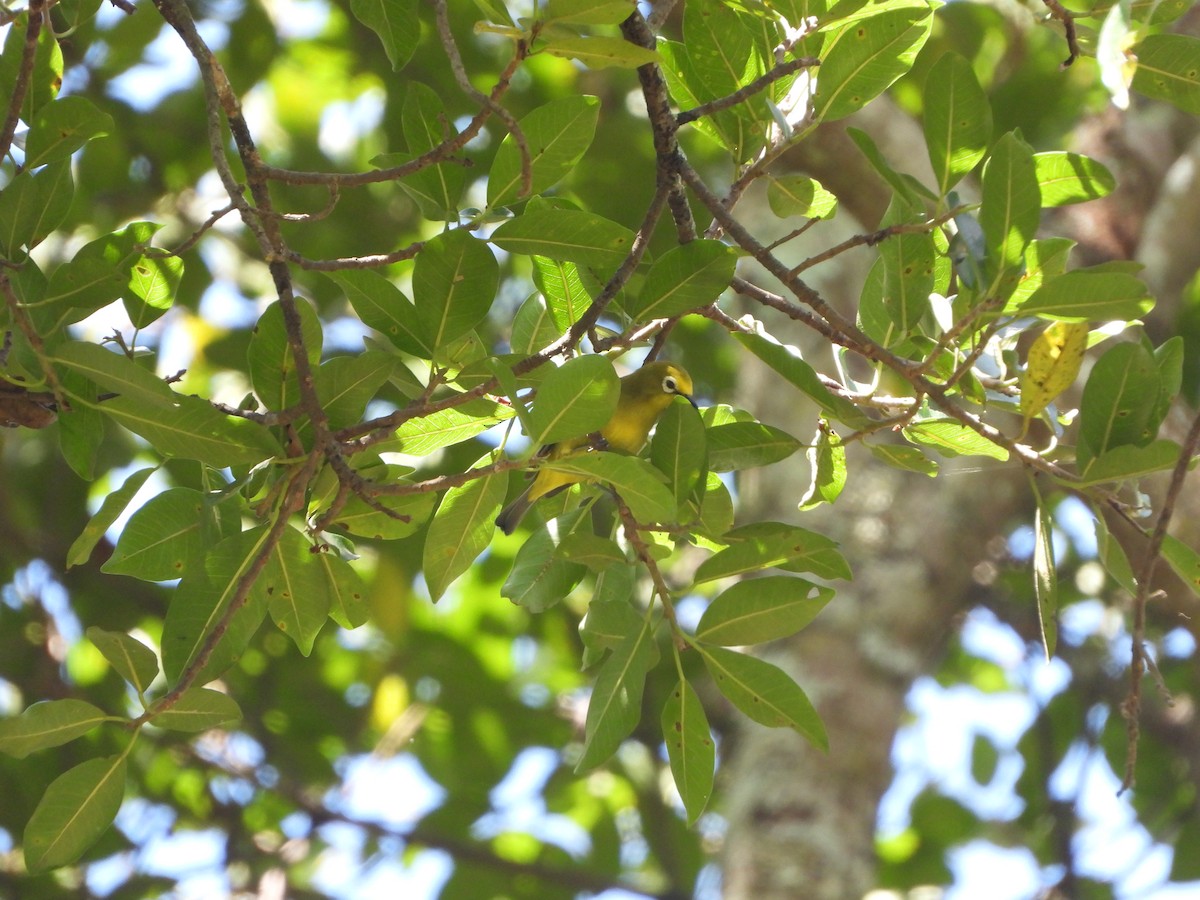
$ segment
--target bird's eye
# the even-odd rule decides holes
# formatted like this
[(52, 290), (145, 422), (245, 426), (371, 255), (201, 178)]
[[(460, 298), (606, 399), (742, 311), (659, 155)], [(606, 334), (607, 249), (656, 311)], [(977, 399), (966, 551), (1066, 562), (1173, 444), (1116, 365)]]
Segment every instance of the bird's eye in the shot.
[(678, 392), (677, 384), (674, 377), (669, 375), (663, 378), (663, 389), (665, 393), (672, 394)]

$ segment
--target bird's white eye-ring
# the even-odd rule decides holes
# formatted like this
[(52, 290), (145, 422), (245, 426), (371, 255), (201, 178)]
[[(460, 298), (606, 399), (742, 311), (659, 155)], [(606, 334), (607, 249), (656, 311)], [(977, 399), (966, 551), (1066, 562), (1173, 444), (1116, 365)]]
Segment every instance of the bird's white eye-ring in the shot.
[(662, 385), (664, 392), (669, 394), (678, 393), (678, 389), (676, 379), (672, 376), (669, 375), (664, 377)]

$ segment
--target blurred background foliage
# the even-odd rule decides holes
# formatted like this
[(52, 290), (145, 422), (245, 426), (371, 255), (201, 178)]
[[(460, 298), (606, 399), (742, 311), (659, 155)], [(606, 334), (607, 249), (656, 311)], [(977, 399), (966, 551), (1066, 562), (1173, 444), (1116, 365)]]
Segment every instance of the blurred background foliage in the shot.
[[(307, 660), (285, 636), (267, 627), (224, 681), (245, 712), (237, 731), (188, 746), (173, 739), (139, 741), (130, 760), (137, 793), (84, 865), (30, 879), (13, 849), (47, 782), (77, 762), (118, 751), (120, 738), (107, 730), (25, 760), (0, 757), (0, 897), (268, 895), (286, 872), (286, 896), (403, 896), (565, 898), (617, 889), (661, 897), (717, 896), (724, 831), (722, 796), (737, 787), (718, 775), (718, 800), (694, 830), (685, 826), (651, 715), (609, 765), (579, 780), (574, 774), (587, 680), (579, 668), (586, 587), (538, 616), (500, 599), (500, 589), (522, 540), (502, 537), (436, 607), (430, 604), (420, 575), (422, 535), (384, 544), (362, 543), (371, 622), (351, 633), (327, 626)], [(925, 689), (1028, 699), (1006, 731), (923, 732), (919, 709), (896, 747), (899, 792), (880, 836), (879, 886), (900, 891), (967, 878), (953, 854), (971, 842), (1030, 851), (1047, 889), (1076, 855), (1082, 782), (1064, 788), (1062, 762), (1077, 753), (1122, 772), (1125, 731), (1117, 711), (1128, 652), (1120, 590), (1095, 575), (1094, 547), (1061, 534), (1064, 607), (1079, 609), (1050, 677), (1038, 659), (1036, 609), (1019, 542), (1031, 511), (1019, 509), (1002, 522), (979, 522), (990, 560), (957, 618), (928, 625), (951, 633), (944, 657), (925, 659)], [(105, 494), (146, 461), (138, 442), (115, 429), (103, 445), (97, 481), (85, 484), (63, 463), (54, 429), (4, 434), (0, 506), (0, 709), (11, 714), (33, 701), (77, 695), (112, 710), (133, 709), (126, 687), (81, 634), (89, 625), (159, 637), (170, 590), (101, 574), (107, 542), (86, 565), (64, 570), (67, 549)], [(378, 40), (339, 0), (196, 0), (192, 9), (240, 95), (266, 161), (300, 170), (363, 170), (377, 154), (406, 150), (400, 116), (411, 81), (432, 87), (452, 120), (475, 111), (456, 86), (424, 6), (419, 48), (403, 73), (393, 73)], [(86, 96), (115, 118), (116, 128), (77, 157), (75, 204), (43, 252), (63, 258), (91, 238), (139, 218), (163, 222), (158, 244), (175, 246), (224, 201), (209, 158), (203, 103), (191, 62), (147, 3), (130, 16), (104, 5), (63, 40), (65, 92)], [(934, 59), (951, 49), (970, 59), (995, 111), (997, 134), (1017, 126), (1037, 150), (1075, 146), (1111, 111), (1095, 67), (1084, 60), (1062, 73), (1063, 36), (1038, 21), (1040, 4), (953, 2), (939, 10), (933, 35), (910, 72), (890, 92), (897, 121), (921, 116), (921, 85)], [(1123, 835), (1144, 836), (1115, 868), (1076, 872), (1069, 897), (1160, 896), (1123, 881), (1156, 846), (1177, 846), (1168, 876), (1177, 883), (1200, 880), (1200, 737), (1190, 703), (1198, 690), (1194, 624), (1179, 629), (1164, 617), (1154, 630), (1160, 670), (1178, 708), (1149, 717)], [(219, 374), (244, 369), (251, 324), (270, 297), (270, 279), (243, 231), (218, 229), (191, 253), (174, 309), (138, 337), (186, 370), (180, 389), (236, 404), (243, 387)], [(554, 98), (588, 92), (602, 101), (601, 125), (585, 159), (558, 192), (633, 228), (654, 189), (654, 156), (633, 70), (584, 70), (568, 61), (540, 55), (521, 67), (506, 102), (517, 116)], [(287, 240), (309, 259), (383, 253), (437, 233), (400, 187), (383, 184), (347, 190), (321, 222), (286, 224)], [(697, 394), (709, 401), (732, 399), (742, 374), (729, 336), (703, 319), (675, 330), (673, 356), (695, 373)], [(466, 0), (450, 0), (451, 20), (473, 82), (486, 91), (509, 59), (510, 43), (473, 30), (480, 8)], [(308, 271), (296, 277), (327, 323), (326, 353), (357, 346), (362, 327), (343, 316), (342, 294), (326, 276)], [(531, 276), (501, 259), (503, 281), (488, 335), (501, 340)], [(1153, 327), (1199, 341), (1196, 291), (1163, 306)], [(949, 787), (920, 746), (930, 740), (968, 746), (958, 787)], [(690, 158), (717, 182), (732, 175), (725, 155), (696, 132), (682, 136)], [(318, 213), (329, 201), (321, 187), (275, 187), (279, 209)], [(472, 144), (468, 180), (482, 177), (503, 134), (491, 129)], [(460, 472), (488, 448), (476, 441), (446, 450), (435, 467)], [(1143, 150), (1184, 147), (1197, 128), (1180, 117)], [(151, 486), (198, 484), (194, 465), (169, 462)], [(646, 709), (658, 711), (675, 675), (659, 666), (647, 686)], [(61, 29), (98, 0), (67, 0), (53, 11)], [(79, 332), (101, 338), (114, 322), (87, 320)], [(730, 724), (718, 703), (711, 722), (721, 737)], [(960, 629), (982, 617), (987, 626), (969, 642)], [(1019, 897), (995, 884), (972, 897)], [(663, 32), (679, 37), (674, 17)]]

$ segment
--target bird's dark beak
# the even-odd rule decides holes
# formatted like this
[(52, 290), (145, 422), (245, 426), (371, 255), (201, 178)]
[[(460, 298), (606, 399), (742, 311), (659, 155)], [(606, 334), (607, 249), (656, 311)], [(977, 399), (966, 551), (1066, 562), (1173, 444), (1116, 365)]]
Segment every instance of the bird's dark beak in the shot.
[(698, 405), (695, 399), (691, 395), (687, 394), (679, 394), (682, 396), (698, 411)]

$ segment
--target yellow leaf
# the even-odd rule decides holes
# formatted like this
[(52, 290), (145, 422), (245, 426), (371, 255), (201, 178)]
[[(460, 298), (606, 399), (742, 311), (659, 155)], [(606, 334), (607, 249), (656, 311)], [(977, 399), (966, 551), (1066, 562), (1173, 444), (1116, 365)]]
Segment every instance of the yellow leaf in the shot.
[(1027, 428), (1029, 420), (1040, 413), (1057, 397), (1073, 384), (1078, 374), (1086, 347), (1089, 328), (1086, 323), (1059, 322), (1052, 323), (1035, 341), (1029, 350), (1026, 369), (1021, 376), (1021, 395), (1020, 406)]

